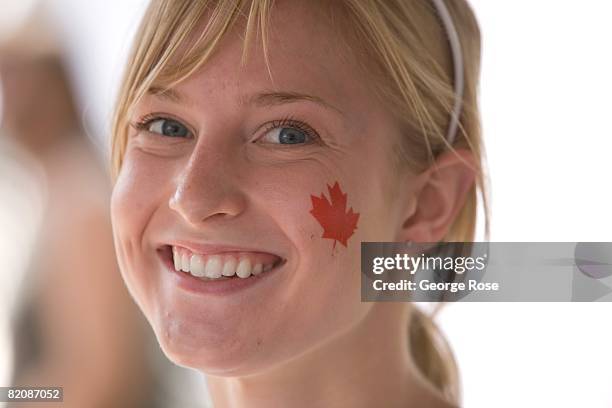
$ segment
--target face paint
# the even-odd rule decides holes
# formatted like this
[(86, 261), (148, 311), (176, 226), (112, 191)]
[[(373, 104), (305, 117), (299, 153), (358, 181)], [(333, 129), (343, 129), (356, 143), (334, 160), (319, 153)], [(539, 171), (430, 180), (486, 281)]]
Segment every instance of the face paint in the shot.
[(324, 229), (322, 238), (334, 239), (334, 247), (335, 249), (336, 241), (347, 247), (347, 241), (353, 234), (357, 227), (357, 223), (359, 218), (359, 213), (355, 213), (351, 207), (346, 212), (347, 202), (347, 194), (342, 192), (337, 180), (333, 186), (327, 185), (329, 193), (330, 199), (329, 201), (323, 192), (320, 197), (311, 195), (312, 204), (312, 208), (310, 212)]

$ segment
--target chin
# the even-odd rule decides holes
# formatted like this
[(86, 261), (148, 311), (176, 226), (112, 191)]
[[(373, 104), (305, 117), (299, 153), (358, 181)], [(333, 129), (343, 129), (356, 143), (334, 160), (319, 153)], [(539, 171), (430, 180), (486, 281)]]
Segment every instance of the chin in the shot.
[(237, 352), (232, 352), (225, 350), (215, 350), (205, 349), (194, 350), (188, 347), (183, 347), (176, 344), (164, 344), (160, 343), (161, 348), (167, 358), (175, 364), (185, 368), (195, 369), (204, 374), (222, 377), (237, 377), (250, 375), (264, 370), (267, 366), (256, 353), (247, 351)]
[(218, 376), (241, 376), (255, 373), (266, 366), (261, 357), (270, 355), (262, 349), (262, 341), (252, 336), (245, 336), (227, 333), (227, 329), (216, 330), (212, 328), (205, 330), (200, 327), (194, 328), (193, 324), (182, 323), (175, 320), (167, 320), (155, 325), (154, 329), (158, 343), (165, 356), (175, 364), (187, 368), (195, 369), (203, 373)]

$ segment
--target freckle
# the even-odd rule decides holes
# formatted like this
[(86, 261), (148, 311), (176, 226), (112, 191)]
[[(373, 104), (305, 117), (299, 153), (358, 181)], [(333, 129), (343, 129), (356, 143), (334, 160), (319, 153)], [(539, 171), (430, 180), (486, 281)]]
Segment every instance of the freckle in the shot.
[(256, 342), (257, 347), (261, 346), (262, 342), (262, 341), (261, 339), (257, 339)]

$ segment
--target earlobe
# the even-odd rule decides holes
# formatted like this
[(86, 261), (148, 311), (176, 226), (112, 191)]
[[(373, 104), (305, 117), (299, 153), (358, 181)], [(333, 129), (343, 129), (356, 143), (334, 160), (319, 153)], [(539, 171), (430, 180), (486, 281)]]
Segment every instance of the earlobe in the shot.
[(422, 184), (417, 194), (406, 208), (404, 220), (398, 241), (433, 242), (441, 241), (447, 234), (465, 202), (469, 191), (474, 188), (478, 169), (472, 151), (465, 149), (458, 149), (441, 154), (434, 164), (419, 176)]

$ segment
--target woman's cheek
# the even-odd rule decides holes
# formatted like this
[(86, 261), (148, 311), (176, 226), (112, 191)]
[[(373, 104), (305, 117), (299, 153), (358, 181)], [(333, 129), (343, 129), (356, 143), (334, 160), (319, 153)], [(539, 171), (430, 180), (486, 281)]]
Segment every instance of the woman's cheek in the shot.
[(163, 186), (163, 175), (164, 170), (155, 165), (155, 160), (148, 158), (146, 154), (136, 151), (132, 151), (126, 154), (124, 162), (113, 191), (111, 205), (114, 226), (121, 235), (121, 239), (138, 239), (142, 234), (151, 215), (152, 211), (162, 203), (164, 191)]
[(149, 299), (152, 289), (151, 277), (144, 272), (151, 269), (146, 264), (144, 234), (148, 223), (156, 209), (162, 201), (164, 190), (159, 179), (155, 172), (151, 172), (145, 156), (130, 153), (126, 155), (123, 165), (112, 192), (111, 201), (111, 216), (117, 256), (122, 275), (131, 294), (145, 311), (149, 310)]
[(335, 178), (322, 183), (309, 194), (303, 215), (303, 223), (309, 226), (307, 230), (308, 237), (304, 240), (308, 246), (304, 252), (309, 255), (310, 260), (306, 260), (310, 273), (317, 273), (326, 275), (316, 277), (322, 281), (328, 281), (328, 287), (335, 287), (338, 291), (342, 288), (355, 288), (357, 272), (359, 268), (360, 248), (360, 241), (359, 234), (362, 223), (361, 203), (357, 197), (353, 195), (354, 187), (345, 179)]
[[(311, 244), (310, 259), (306, 260), (303, 272), (307, 274), (307, 282), (303, 282), (310, 310), (315, 309), (312, 324), (318, 326), (322, 337), (336, 331), (342, 331), (352, 326), (362, 318), (367, 308), (360, 301), (360, 275), (360, 248), (363, 224), (364, 197), (359, 195), (359, 191), (349, 178), (331, 178), (308, 196), (308, 210), (303, 217), (311, 225), (309, 240)], [(319, 305), (313, 308), (313, 303)]]
[(332, 178), (323, 182), (309, 194), (307, 212), (303, 214), (304, 222), (310, 226), (309, 247), (306, 252), (313, 258), (307, 262), (309, 271), (319, 271), (327, 276), (319, 275), (319, 279), (326, 281), (328, 286), (336, 292), (338, 302), (346, 301), (350, 303), (360, 299), (361, 275), (361, 241), (390, 241), (390, 219), (385, 210), (382, 191), (378, 193), (375, 188), (364, 189), (362, 184), (376, 186), (376, 183), (368, 183), (367, 176), (358, 176), (356, 171), (354, 174), (343, 174), (344, 177)]

